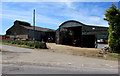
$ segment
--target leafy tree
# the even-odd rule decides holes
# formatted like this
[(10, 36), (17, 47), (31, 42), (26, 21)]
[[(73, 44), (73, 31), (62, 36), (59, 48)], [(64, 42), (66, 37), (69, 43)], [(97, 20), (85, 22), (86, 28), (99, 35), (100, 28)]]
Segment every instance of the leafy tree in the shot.
[(117, 9), (117, 8), (113, 3), (112, 6), (108, 9), (106, 11), (104, 20), (107, 20), (109, 25), (109, 38), (108, 43), (111, 48), (113, 52), (119, 52), (120, 50), (120, 9)]

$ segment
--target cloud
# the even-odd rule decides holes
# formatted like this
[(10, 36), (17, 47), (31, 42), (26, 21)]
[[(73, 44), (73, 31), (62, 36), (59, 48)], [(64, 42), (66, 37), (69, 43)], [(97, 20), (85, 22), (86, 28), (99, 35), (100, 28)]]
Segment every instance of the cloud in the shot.
[(2, 2), (119, 2), (119, 0), (2, 0)]
[(101, 18), (99, 17), (91, 16), (89, 19), (90, 21), (95, 22), (100, 22)]
[[(40, 27), (45, 27), (49, 28), (56, 29), (60, 26), (59, 25), (65, 21), (70, 20), (76, 20), (81, 22), (85, 24), (92, 25), (108, 26), (107, 22), (103, 20), (104, 16), (104, 11), (106, 8), (107, 7), (107, 9), (109, 4), (110, 6), (110, 3), (94, 3), (74, 2), (66, 2), (60, 1), (62, 2), (20, 2), (22, 3), (16, 2), (3, 2), (2, 13), (1, 15), (0, 13), (0, 17), (2, 16), (4, 20), (3, 24), (6, 25), (6, 28), (10, 27), (12, 23), (13, 21), (17, 19), (18, 20), (26, 21), (31, 23), (32, 24), (33, 9), (35, 8), (36, 10), (36, 25)], [(7, 24), (6, 21), (10, 21), (8, 22), (11, 23), (11, 24)], [(105, 4), (106, 6), (104, 6)], [(5, 30), (4, 28), (3, 30)]]
[(92, 25), (97, 25), (95, 26), (99, 25), (104, 26), (108, 26), (107, 22), (103, 20), (104, 16), (104, 10), (107, 9), (103, 7), (99, 7), (96, 3), (96, 5), (92, 5), (92, 7), (89, 3), (89, 6), (85, 8), (85, 4), (84, 6), (85, 3), (82, 4), (84, 5), (82, 5), (78, 3), (79, 5), (78, 7), (76, 3), (74, 5), (74, 2), (71, 2), (72, 5), (75, 9), (66, 8), (59, 12), (55, 12), (57, 13), (54, 15), (58, 15), (62, 17), (66, 20), (76, 20), (81, 22), (85, 24)]
[(52, 18), (47, 16), (42, 15), (38, 15), (38, 13), (36, 19), (38, 23), (42, 23), (50, 25), (48, 24), (57, 25), (62, 21), (56, 18)]
[[(32, 23), (32, 12), (25, 11), (21, 12), (13, 10), (3, 10), (4, 13), (2, 14), (0, 14), (0, 17), (1, 15), (3, 19), (8, 19), (14, 21), (15, 20), (19, 20), (26, 21)], [(44, 24), (54, 25), (58, 25), (61, 21), (55, 18), (50, 17), (45, 15), (36, 14), (36, 23), (37, 25)]]
[(65, 2), (67, 7), (68, 8), (75, 9), (74, 4), (73, 6), (73, 2)]
[[(0, 33), (2, 33), (2, 16), (0, 15)], [(0, 1), (0, 14), (3, 14), (2, 13), (2, 3)]]
[(2, 14), (2, 18), (5, 19), (14, 20), (18, 20), (29, 21), (27, 22), (31, 21), (31, 17), (18, 15), (8, 14)]
[(17, 11), (13, 10), (4, 10), (3, 8), (2, 13), (2, 19), (8, 19), (13, 21), (16, 20), (22, 20), (31, 22), (32, 18), (32, 14), (31, 13), (26, 11), (20, 12), (16, 10)]
[[(93, 9), (92, 8), (90, 12), (89, 9), (90, 8), (84, 8), (82, 5), (78, 7), (76, 6), (74, 2), (67, 2), (69, 3), (65, 2), (59, 2), (54, 4), (52, 3), (53, 4), (49, 3), (34, 3), (27, 6), (27, 5), (23, 3), (23, 5), (22, 3), (20, 7), (17, 8), (16, 6), (16, 9), (6, 10), (3, 9), (3, 18), (14, 20), (16, 19), (28, 21), (32, 23), (32, 11), (33, 13), (32, 9), (33, 7), (36, 8), (37, 12), (36, 13), (36, 20), (38, 21), (36, 21), (39, 26), (40, 23), (45, 24), (58, 25), (61, 23), (59, 22), (66, 21), (68, 19), (72, 19), (77, 20), (84, 23), (88, 24), (92, 24), (94, 25), (98, 24), (101, 25), (104, 21), (102, 16), (99, 16), (98, 18), (97, 14), (98, 15), (100, 14), (99, 11), (104, 9), (101, 9), (101, 7), (95, 7), (97, 6), (92, 7)], [(27, 10), (25, 10), (21, 9), (26, 7), (32, 7), (31, 9)], [(93, 16), (91, 15), (93, 14), (95, 15), (95, 14), (97, 15), (96, 16)], [(99, 12), (98, 13), (93, 13), (95, 12)], [(36, 6), (32, 6), (34, 5), (36, 4)], [(17, 9), (19, 8), (19, 11)], [(80, 9), (79, 9), (77, 8), (82, 8)], [(22, 12), (19, 12), (20, 10)], [(11, 7), (7, 8), (8, 9)], [(94, 10), (97, 9), (99, 10)], [(81, 9), (83, 8), (85, 9)], [(61, 19), (62, 17), (62, 21)], [(61, 9), (62, 8), (64, 9)], [(60, 9), (62, 10), (59, 10)]]
[[(11, 3), (10, 7), (9, 5), (8, 7), (9, 3), (10, 2), (6, 3), (5, 3), (2, 11), (3, 13), (2, 17), (6, 19), (8, 19), (15, 20), (15, 19), (27, 21), (32, 23), (32, 16), (33, 8), (36, 8), (36, 20), (38, 21), (36, 21), (39, 26), (40, 23), (47, 24), (51, 24), (59, 26), (59, 24), (63, 21), (58, 18), (54, 17), (54, 15), (59, 16), (59, 14), (57, 14), (60, 8), (64, 8), (65, 7), (67, 9), (73, 9), (73, 7), (72, 2), (66, 3), (68, 2), (58, 2), (54, 4), (52, 3), (53, 4), (49, 3), (28, 3), (28, 5), (25, 4), (27, 3), (22, 3), (18, 5), (17, 4), (19, 3)], [(13, 7), (15, 6), (17, 5), (17, 7)], [(27, 10), (22, 9), (24, 8)], [(56, 12), (56, 13), (54, 12), (55, 10)], [(19, 12), (18, 10), (19, 8)], [(11, 8), (12, 7), (14, 8)], [(50, 16), (51, 15), (53, 16)]]

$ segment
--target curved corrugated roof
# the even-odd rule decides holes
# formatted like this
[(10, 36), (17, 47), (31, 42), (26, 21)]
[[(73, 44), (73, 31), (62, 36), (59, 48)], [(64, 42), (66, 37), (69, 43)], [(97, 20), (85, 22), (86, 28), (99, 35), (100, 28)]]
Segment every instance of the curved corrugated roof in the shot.
[[(59, 27), (72, 27), (81, 26), (86, 25), (78, 21), (72, 20), (68, 20), (70, 21), (66, 21), (62, 23)], [(78, 24), (79, 25), (74, 24), (73, 26), (73, 24), (70, 26), (66, 26), (64, 25), (71, 22), (73, 22)], [(70, 25), (70, 24), (69, 23), (69, 25)]]
[[(73, 27), (82, 26), (95, 27), (102, 27), (100, 28), (104, 27), (102, 28), (107, 28), (109, 27), (101, 26), (97, 26), (91, 25), (87, 25), (78, 21), (74, 20), (68, 20), (70, 21), (66, 21), (62, 23), (59, 27)], [(66, 26), (65, 24), (69, 23), (72, 22), (74, 23), (71, 25), (70, 24)], [(75, 24), (76, 23), (78, 24)]]

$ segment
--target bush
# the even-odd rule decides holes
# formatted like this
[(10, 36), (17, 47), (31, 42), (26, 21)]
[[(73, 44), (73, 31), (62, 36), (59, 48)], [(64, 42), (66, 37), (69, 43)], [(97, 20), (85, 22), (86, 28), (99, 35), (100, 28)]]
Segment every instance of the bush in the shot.
[(34, 48), (38, 48), (47, 49), (46, 44), (47, 43), (35, 42), (34, 44)]
[(29, 43), (25, 41), (24, 40), (23, 45), (27, 45)]
[(11, 41), (7, 41), (7, 43), (11, 43)]
[(29, 42), (28, 41), (27, 46), (31, 47), (35, 47), (34, 46), (33, 42)]
[(41, 44), (39, 42), (35, 42), (34, 45), (35, 48), (41, 48)]
[(15, 41), (11, 41), (11, 44), (16, 44), (16, 42)]
[(20, 44), (22, 43), (18, 40), (14, 42), (16, 43), (15, 44), (21, 45)]
[(20, 44), (23, 45), (24, 45), (25, 42), (23, 41), (22, 40)]

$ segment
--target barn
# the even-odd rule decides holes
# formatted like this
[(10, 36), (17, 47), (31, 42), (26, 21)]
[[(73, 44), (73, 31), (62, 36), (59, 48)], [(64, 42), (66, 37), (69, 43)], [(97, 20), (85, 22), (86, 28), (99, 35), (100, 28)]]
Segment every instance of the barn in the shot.
[(68, 20), (70, 21), (67, 21), (61, 24), (57, 30), (56, 31), (56, 42), (57, 44), (70, 45), (82, 47), (85, 47), (94, 48), (97, 41), (97, 40), (101, 39), (105, 40), (108, 39), (108, 27), (94, 26), (90, 25), (86, 25), (78, 21), (72, 20)]
[(6, 35), (10, 37), (11, 38), (16, 38), (20, 39), (33, 40), (33, 38), (37, 41), (46, 41), (44, 42), (48, 41), (48, 38), (50, 41), (50, 38), (53, 43), (55, 40), (55, 30), (46, 28), (38, 27), (36, 27), (35, 25), (35, 30), (33, 30), (34, 27), (32, 26), (31, 25), (31, 24), (27, 22), (21, 21), (16, 20), (14, 23), (14, 25), (6, 31)]

